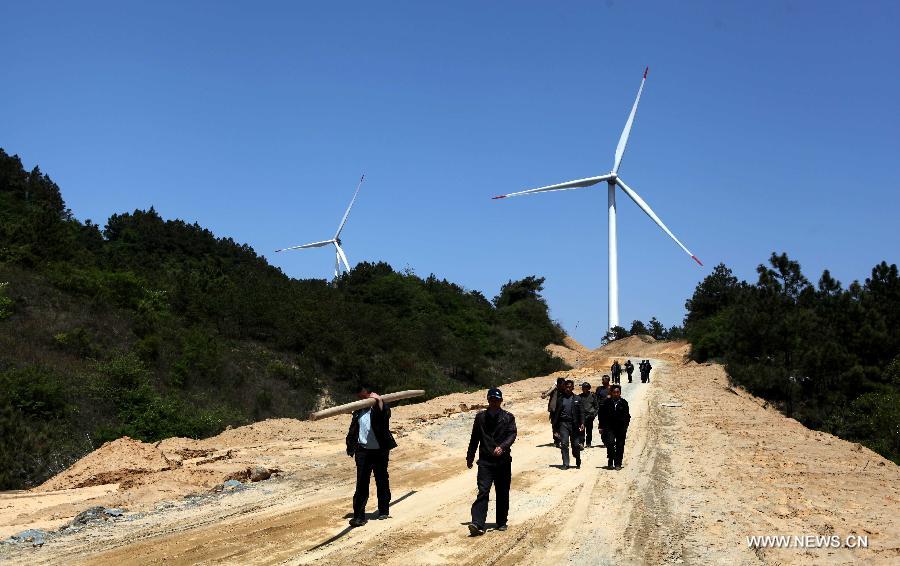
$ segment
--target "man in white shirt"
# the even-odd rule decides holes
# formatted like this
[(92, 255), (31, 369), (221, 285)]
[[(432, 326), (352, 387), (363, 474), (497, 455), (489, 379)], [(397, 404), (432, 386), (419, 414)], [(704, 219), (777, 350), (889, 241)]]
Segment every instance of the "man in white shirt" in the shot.
[(388, 469), (389, 451), (397, 446), (389, 429), (390, 408), (368, 384), (362, 384), (357, 387), (357, 395), (360, 400), (374, 399), (375, 403), (371, 407), (357, 410), (353, 414), (346, 441), (348, 455), (354, 457), (357, 469), (356, 488), (353, 498), (353, 517), (350, 521), (351, 526), (358, 527), (367, 523), (365, 508), (368, 500), (371, 475), (375, 476), (378, 504), (378, 519), (389, 519), (389, 506), (391, 498)]

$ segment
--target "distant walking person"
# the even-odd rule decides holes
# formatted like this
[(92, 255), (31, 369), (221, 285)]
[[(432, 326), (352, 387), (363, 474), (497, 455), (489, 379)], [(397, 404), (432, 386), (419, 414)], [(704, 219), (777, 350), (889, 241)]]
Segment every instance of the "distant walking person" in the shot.
[(477, 496), (471, 508), (471, 522), (468, 526), (471, 536), (484, 535), (491, 485), (493, 484), (496, 497), (496, 529), (504, 532), (507, 528), (511, 476), (511, 446), (518, 435), (514, 415), (500, 408), (503, 400), (501, 389), (492, 388), (487, 392), (488, 409), (478, 413), (475, 418), (466, 457), (467, 468), (472, 468), (476, 450), (478, 451)]
[(645, 383), (649, 383), (650, 379), (650, 371), (652, 370), (652, 366), (649, 360), (643, 360), (641, 364), (641, 381)]
[(555, 387), (550, 389), (541, 395), (542, 398), (549, 398), (548, 403), (548, 408), (549, 418), (551, 425), (552, 439), (554, 446), (559, 447), (559, 440), (555, 428), (555, 414), (557, 410), (559, 397), (561, 396), (565, 388), (565, 379), (561, 377), (557, 379)]
[(374, 475), (376, 484), (378, 505), (378, 519), (389, 519), (389, 506), (391, 499), (388, 470), (389, 452), (397, 445), (389, 429), (391, 410), (369, 384), (360, 384), (357, 388), (357, 397), (361, 400), (375, 398), (376, 402), (372, 407), (354, 411), (346, 440), (346, 450), (348, 455), (355, 458), (357, 472), (355, 493), (353, 497), (353, 517), (350, 521), (350, 526), (359, 527), (367, 523), (365, 510), (369, 495), (370, 477)]
[(619, 384), (620, 382), (621, 366), (618, 360), (614, 360), (613, 365), (612, 363), (611, 370), (612, 380), (613, 384)]
[(598, 411), (599, 403), (595, 393), (591, 391), (591, 384), (585, 382), (581, 384), (582, 392), (579, 396), (582, 400), (582, 404), (584, 416), (584, 429), (579, 436), (582, 445), (586, 447), (591, 447), (592, 443), (592, 436), (594, 420)]
[(629, 384), (630, 383), (632, 383), (632, 375), (634, 370), (634, 366), (630, 360), (631, 359), (627, 360), (624, 366), (625, 370), (627, 374)]
[(576, 468), (580, 468), (581, 460), (580, 456), (581, 448), (579, 441), (579, 435), (584, 427), (584, 416), (580, 397), (574, 394), (574, 382), (566, 379), (564, 392), (559, 398), (559, 405), (554, 424), (554, 430), (560, 442), (563, 469), (569, 469), (570, 461), (569, 446), (572, 445), (572, 454), (574, 455)]
[(627, 401), (621, 397), (621, 386), (613, 385), (610, 389), (610, 394), (601, 407), (599, 413), (599, 424), (607, 450), (608, 465), (606, 469), (621, 469), (622, 465), (627, 429), (631, 419)]

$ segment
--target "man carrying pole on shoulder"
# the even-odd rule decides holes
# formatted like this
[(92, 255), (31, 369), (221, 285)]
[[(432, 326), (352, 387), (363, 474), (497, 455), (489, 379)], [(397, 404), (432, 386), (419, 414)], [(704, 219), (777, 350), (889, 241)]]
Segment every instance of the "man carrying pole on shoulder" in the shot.
[(378, 519), (389, 519), (389, 507), (391, 496), (388, 471), (389, 451), (397, 446), (389, 428), (391, 409), (368, 384), (359, 384), (356, 393), (359, 400), (376, 399), (375, 405), (354, 411), (346, 440), (347, 454), (355, 459), (357, 471), (356, 487), (353, 499), (353, 517), (350, 521), (350, 527), (357, 527), (367, 524), (365, 510), (369, 495), (370, 477), (374, 474), (377, 489), (378, 509)]

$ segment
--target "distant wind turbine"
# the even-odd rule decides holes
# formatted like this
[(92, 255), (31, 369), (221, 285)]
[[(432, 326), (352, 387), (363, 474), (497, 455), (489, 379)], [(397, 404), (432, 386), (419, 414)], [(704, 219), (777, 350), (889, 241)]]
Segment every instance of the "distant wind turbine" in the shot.
[(618, 173), (647, 76), (650, 67), (646, 67), (645, 71), (634, 103), (615, 151), (614, 163), (611, 172), (605, 175), (581, 179), (543, 187), (492, 197), (496, 199), (546, 192), (568, 190), (588, 187), (604, 181), (608, 183), (608, 223), (609, 237), (608, 260), (609, 264), (608, 307), (608, 329), (619, 325), (616, 226), (616, 194), (615, 189), (617, 185), (683, 250), (702, 267), (700, 260), (678, 240), (641, 197), (623, 182)]
[(341, 246), (341, 242), (340, 235), (347, 221), (350, 211), (354, 204), (365, 177), (363, 174), (360, 179), (357, 188), (333, 238), (328, 240), (284, 248), (275, 251), (279, 252), (298, 249), (316, 248), (326, 246), (330, 244), (334, 245), (336, 255), (335, 258), (335, 268), (334, 275), (335, 279), (339, 277), (342, 263), (347, 273), (351, 269), (346, 256)]

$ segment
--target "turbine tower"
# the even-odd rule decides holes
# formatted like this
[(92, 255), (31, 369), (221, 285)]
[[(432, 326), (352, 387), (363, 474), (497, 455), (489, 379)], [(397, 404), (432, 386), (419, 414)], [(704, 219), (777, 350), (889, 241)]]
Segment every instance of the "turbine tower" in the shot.
[(360, 179), (351, 201), (338, 227), (337, 231), (332, 239), (275, 250), (277, 252), (299, 249), (317, 248), (332, 244), (335, 249), (335, 267), (334, 276), (336, 280), (339, 276), (342, 263), (347, 273), (351, 270), (346, 256), (341, 246), (341, 242), (340, 235), (347, 221), (350, 211), (354, 204), (364, 179), (364, 174)]
[(608, 330), (619, 325), (618, 290), (617, 232), (616, 223), (616, 186), (620, 187), (676, 244), (701, 266), (702, 262), (685, 246), (676, 237), (638, 194), (625, 184), (618, 174), (647, 76), (650, 67), (646, 67), (645, 71), (635, 100), (616, 148), (612, 170), (608, 174), (586, 178), (493, 197), (497, 199), (547, 192), (585, 188), (606, 181), (608, 192), (608, 275), (609, 279), (608, 292)]

